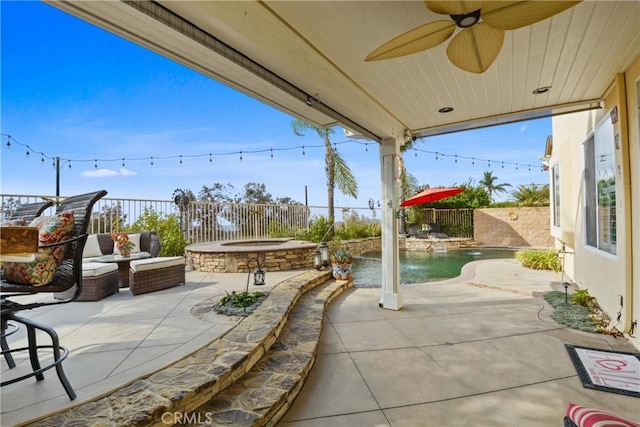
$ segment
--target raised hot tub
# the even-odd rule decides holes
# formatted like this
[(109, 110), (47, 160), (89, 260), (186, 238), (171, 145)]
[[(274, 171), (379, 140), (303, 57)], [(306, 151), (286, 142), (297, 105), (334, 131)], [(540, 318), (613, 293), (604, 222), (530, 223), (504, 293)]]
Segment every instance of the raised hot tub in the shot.
[(273, 238), (269, 239), (255, 239), (199, 243), (190, 245), (185, 248), (186, 262), (187, 266), (195, 270), (206, 272), (225, 273), (249, 272), (255, 270), (259, 264), (266, 271), (281, 271), (313, 268), (313, 261), (312, 254), (318, 245), (307, 241), (301, 241), (290, 238)]

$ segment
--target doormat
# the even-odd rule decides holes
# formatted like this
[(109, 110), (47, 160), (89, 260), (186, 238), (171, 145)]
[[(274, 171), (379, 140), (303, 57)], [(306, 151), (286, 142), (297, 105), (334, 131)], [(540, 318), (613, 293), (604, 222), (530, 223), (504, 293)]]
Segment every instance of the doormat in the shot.
[(619, 394), (636, 397), (640, 397), (640, 353), (630, 353), (577, 346), (565, 344), (571, 360), (584, 387)]

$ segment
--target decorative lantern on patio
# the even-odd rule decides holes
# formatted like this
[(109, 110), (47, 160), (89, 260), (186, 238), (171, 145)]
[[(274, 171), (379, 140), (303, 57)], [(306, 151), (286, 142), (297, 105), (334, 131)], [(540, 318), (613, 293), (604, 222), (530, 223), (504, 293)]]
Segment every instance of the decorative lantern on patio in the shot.
[(258, 263), (258, 268), (254, 271), (253, 276), (254, 274), (254, 285), (256, 286), (260, 286), (265, 285), (265, 279), (266, 273), (265, 271), (261, 269), (260, 265)]
[(320, 251), (319, 250), (315, 250), (312, 254), (313, 260), (313, 265), (316, 270), (318, 270), (322, 269), (323, 265)]
[(331, 263), (329, 248), (326, 242), (322, 242), (319, 246), (320, 255), (322, 264), (322, 266), (326, 267), (330, 265)]

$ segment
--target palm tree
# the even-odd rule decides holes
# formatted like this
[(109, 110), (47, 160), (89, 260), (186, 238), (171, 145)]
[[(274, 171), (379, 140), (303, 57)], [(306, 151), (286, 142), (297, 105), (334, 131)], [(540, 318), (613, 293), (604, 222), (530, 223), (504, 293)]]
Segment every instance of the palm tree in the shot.
[[(292, 129), (295, 134), (299, 136), (304, 136), (306, 130), (314, 130), (325, 143), (325, 166), (329, 216), (329, 222), (332, 226), (335, 222), (334, 205), (334, 190), (336, 186), (346, 195), (357, 199), (358, 191), (358, 186), (354, 176), (344, 159), (331, 145), (330, 137), (334, 132), (332, 128), (320, 128), (312, 125), (299, 119), (295, 119), (291, 124)], [(334, 229), (330, 228), (327, 233), (327, 240), (332, 240), (334, 233)]]
[(540, 185), (536, 184), (532, 184), (528, 186), (520, 185), (517, 191), (512, 192), (512, 195), (516, 201), (522, 206), (547, 206), (550, 204), (549, 193), (549, 185), (545, 184)]
[(484, 178), (478, 183), (485, 188), (487, 192), (492, 203), (494, 202), (493, 195), (495, 194), (508, 192), (507, 191), (506, 187), (510, 187), (512, 185), (507, 183), (497, 184), (493, 183), (499, 178), (493, 175), (493, 171), (484, 171)]

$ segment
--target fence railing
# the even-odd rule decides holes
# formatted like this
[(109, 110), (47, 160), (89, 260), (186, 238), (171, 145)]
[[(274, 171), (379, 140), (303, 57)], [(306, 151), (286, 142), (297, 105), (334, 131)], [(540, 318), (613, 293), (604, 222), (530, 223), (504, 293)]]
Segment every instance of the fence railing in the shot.
[[(192, 202), (181, 210), (173, 201), (165, 200), (102, 198), (94, 205), (91, 222), (89, 226), (89, 233), (109, 233), (122, 230), (131, 225), (147, 210), (164, 215), (176, 215), (179, 219), (181, 229), (188, 243), (197, 243), (210, 241), (252, 239), (259, 239), (275, 236), (292, 236), (295, 230), (308, 230), (314, 218), (328, 215), (328, 208), (319, 206)], [(0, 203), (2, 220), (10, 217), (14, 209), (22, 204), (41, 201), (45, 198), (55, 200), (55, 196), (0, 194)], [(380, 218), (379, 209), (363, 208), (348, 208), (336, 207), (335, 211), (336, 222), (341, 222), (355, 212), (361, 217)], [(50, 215), (56, 210), (54, 206), (43, 215)]]

